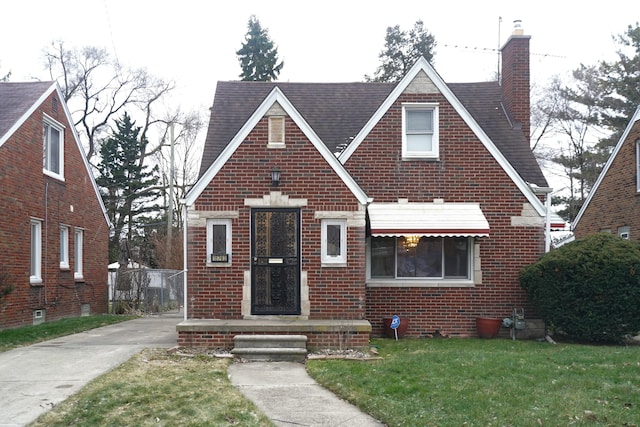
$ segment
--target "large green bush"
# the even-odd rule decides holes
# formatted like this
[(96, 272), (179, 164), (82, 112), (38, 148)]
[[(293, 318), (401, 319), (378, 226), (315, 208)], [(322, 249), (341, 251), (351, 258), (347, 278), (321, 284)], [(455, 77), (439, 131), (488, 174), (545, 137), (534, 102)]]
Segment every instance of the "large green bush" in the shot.
[(636, 334), (640, 329), (640, 244), (619, 238), (609, 234), (601, 233), (565, 245), (544, 255), (539, 261), (524, 268), (520, 273), (520, 282), (531, 300), (536, 306), (545, 322), (554, 330), (577, 340), (592, 342), (619, 342), (628, 334)]

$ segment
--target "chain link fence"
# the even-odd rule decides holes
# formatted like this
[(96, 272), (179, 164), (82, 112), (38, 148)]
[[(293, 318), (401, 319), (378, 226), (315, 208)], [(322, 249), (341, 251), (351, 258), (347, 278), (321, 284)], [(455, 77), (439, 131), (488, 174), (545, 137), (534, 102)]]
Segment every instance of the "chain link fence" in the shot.
[(183, 278), (184, 272), (180, 270), (137, 268), (133, 266), (121, 266), (116, 269), (110, 269), (108, 278), (111, 307), (111, 313), (118, 314), (135, 312), (152, 313), (158, 313), (179, 308), (183, 300)]

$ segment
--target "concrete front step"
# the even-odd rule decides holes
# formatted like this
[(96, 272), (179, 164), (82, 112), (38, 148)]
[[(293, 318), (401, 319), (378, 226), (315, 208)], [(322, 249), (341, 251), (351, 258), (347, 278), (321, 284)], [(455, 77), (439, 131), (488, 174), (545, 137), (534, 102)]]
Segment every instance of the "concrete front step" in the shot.
[(234, 338), (234, 347), (231, 352), (236, 358), (248, 361), (291, 361), (302, 362), (306, 359), (307, 351), (306, 347), (307, 337), (303, 335), (236, 335)]

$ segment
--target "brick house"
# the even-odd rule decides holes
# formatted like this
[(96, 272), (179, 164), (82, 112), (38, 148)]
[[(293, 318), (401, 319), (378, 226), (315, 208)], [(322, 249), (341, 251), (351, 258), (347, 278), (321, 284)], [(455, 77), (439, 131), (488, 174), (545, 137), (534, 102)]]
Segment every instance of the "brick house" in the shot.
[(627, 239), (640, 240), (640, 107), (634, 114), (600, 174), (597, 180), (575, 219), (573, 227), (576, 240), (600, 232), (612, 233)]
[(107, 312), (107, 263), (109, 222), (90, 168), (74, 128), (69, 111), (56, 82), (38, 82), (16, 83), (0, 83), (0, 209), (3, 213), (3, 220), (0, 224), (0, 287), (11, 286), (11, 292), (0, 300), (0, 329), (15, 327), (68, 317)]
[(370, 337), (384, 334), (383, 319), (396, 315), (409, 321), (406, 336), (423, 337), (438, 331), (454, 336), (475, 336), (476, 316), (506, 317), (517, 307), (533, 312), (518, 281), (518, 271), (544, 253), (549, 221), (545, 201), (550, 189), (529, 147), (529, 36), (514, 32), (502, 49), (502, 82), (446, 84), (426, 60), (420, 59), (399, 83), (324, 83), (218, 82), (198, 181), (185, 199), (187, 269), (185, 321), (178, 325), (180, 345), (232, 347), (234, 335), (252, 333), (298, 333), (307, 335), (310, 347), (345, 345), (366, 346)]

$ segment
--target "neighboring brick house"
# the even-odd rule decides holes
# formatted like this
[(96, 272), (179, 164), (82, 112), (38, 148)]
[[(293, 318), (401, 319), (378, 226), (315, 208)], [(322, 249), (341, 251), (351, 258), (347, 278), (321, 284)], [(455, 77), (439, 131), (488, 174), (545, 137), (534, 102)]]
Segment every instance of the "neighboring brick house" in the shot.
[(0, 288), (9, 286), (13, 289), (0, 300), (0, 329), (33, 324), (68, 317), (107, 312), (107, 279), (109, 222), (90, 168), (76, 134), (70, 114), (58, 85), (54, 82), (37, 82), (15, 83), (0, 83), (0, 210), (2, 214), (0, 225)]
[(383, 334), (383, 319), (395, 315), (409, 319), (407, 336), (422, 337), (438, 331), (454, 336), (474, 336), (476, 316), (510, 317), (513, 308), (526, 308), (528, 314), (535, 314), (518, 282), (518, 271), (545, 252), (547, 212), (544, 200), (550, 189), (529, 147), (529, 36), (515, 32), (502, 49), (502, 82), (446, 84), (426, 60), (420, 59), (399, 83), (324, 83), (218, 82), (198, 181), (186, 198), (187, 268), (185, 321), (178, 326), (180, 345), (229, 347), (234, 334), (279, 332), (308, 334), (311, 347), (339, 344), (330, 335), (347, 335), (351, 346), (367, 345), (369, 336)]
[(573, 227), (576, 240), (599, 232), (612, 233), (624, 238), (634, 240), (640, 240), (640, 109), (638, 107), (600, 174), (597, 180), (575, 219)]

